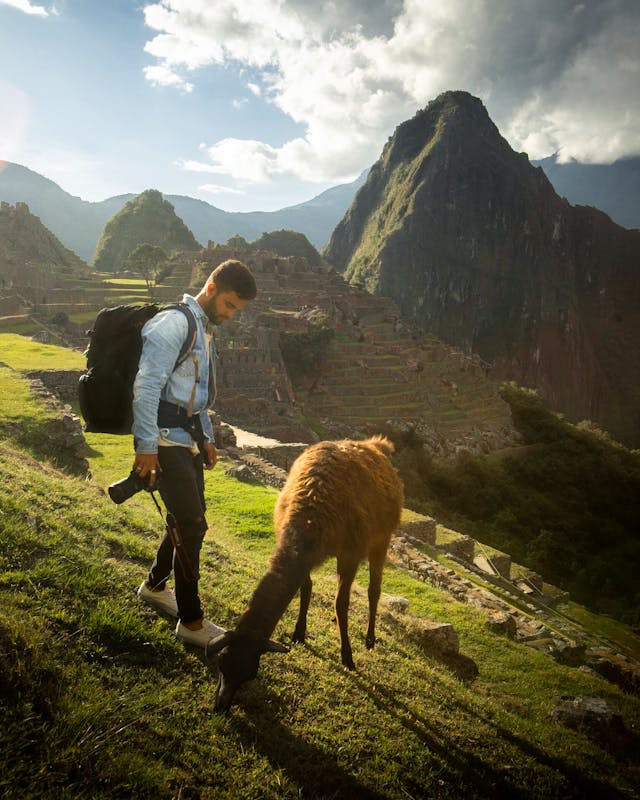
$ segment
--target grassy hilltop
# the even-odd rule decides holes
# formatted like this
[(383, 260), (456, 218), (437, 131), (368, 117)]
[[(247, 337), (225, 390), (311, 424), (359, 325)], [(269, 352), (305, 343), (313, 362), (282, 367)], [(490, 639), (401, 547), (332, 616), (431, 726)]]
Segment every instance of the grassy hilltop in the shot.
[[(380, 615), (378, 648), (368, 653), (362, 641), (366, 623), (366, 570), (362, 567), (352, 599), (351, 627), (357, 673), (344, 673), (339, 664), (339, 640), (332, 622), (336, 564), (329, 562), (316, 574), (307, 645), (293, 647), (287, 656), (264, 656), (258, 679), (242, 689), (228, 718), (211, 712), (217, 667), (175, 640), (169, 623), (137, 602), (134, 591), (144, 576), (160, 535), (158, 513), (147, 495), (138, 495), (120, 507), (113, 506), (103, 487), (128, 473), (132, 459), (129, 437), (89, 436), (92, 479), (87, 481), (61, 473), (45, 461), (36, 420), (50, 412), (30, 392), (21, 371), (50, 365), (52, 358), (83, 361), (80, 355), (0, 335), (0, 678), (4, 714), (0, 735), (0, 796), (27, 798), (230, 798), (554, 798), (637, 797), (640, 701), (595, 675), (558, 664), (546, 656), (486, 631), (486, 614), (388, 565), (383, 578), (383, 592), (409, 598), (411, 616), (452, 623), (459, 634), (461, 652), (478, 664), (479, 677), (465, 683), (443, 661), (421, 649), (404, 622)], [(241, 483), (225, 474), (225, 460), (206, 478), (209, 526), (202, 559), (202, 595), (214, 621), (230, 627), (244, 608), (274, 548), (271, 516), (277, 491), (263, 486)], [(621, 711), (632, 736), (627, 747), (611, 753), (586, 734), (561, 727), (547, 717), (563, 694), (604, 697)], [(285, 642), (295, 620), (295, 602), (273, 635)]]

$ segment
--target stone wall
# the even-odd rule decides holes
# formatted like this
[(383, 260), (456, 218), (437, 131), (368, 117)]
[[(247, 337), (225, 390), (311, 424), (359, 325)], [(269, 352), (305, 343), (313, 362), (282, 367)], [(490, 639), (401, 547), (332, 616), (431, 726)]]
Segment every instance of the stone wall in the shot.
[(78, 370), (40, 370), (27, 373), (27, 377), (33, 380), (39, 380), (46, 388), (51, 393), (61, 400), (63, 403), (76, 404), (78, 399), (78, 384), (79, 378), (82, 372)]
[(31, 376), (30, 384), (33, 394), (45, 401), (49, 409), (53, 414), (46, 422), (40, 431), (42, 449), (60, 466), (68, 469), (74, 474), (85, 475), (89, 473), (89, 463), (87, 459), (90, 449), (85, 439), (81, 420), (68, 406), (60, 402), (57, 395), (49, 390), (40, 379)]

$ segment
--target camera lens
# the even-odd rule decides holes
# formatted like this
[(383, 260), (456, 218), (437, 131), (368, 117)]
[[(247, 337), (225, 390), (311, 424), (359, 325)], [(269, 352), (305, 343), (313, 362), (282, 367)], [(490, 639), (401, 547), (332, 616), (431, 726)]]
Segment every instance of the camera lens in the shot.
[(138, 492), (146, 487), (145, 483), (133, 470), (128, 477), (115, 482), (108, 487), (108, 493), (113, 502), (117, 504), (121, 504)]

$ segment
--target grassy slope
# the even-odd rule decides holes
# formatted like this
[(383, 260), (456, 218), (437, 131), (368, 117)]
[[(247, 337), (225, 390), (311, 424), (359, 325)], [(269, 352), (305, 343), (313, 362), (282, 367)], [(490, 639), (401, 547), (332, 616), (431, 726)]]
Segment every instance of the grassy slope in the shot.
[[(639, 773), (630, 753), (609, 755), (583, 734), (557, 727), (546, 719), (558, 696), (579, 694), (603, 696), (617, 706), (635, 731), (640, 720), (640, 702), (593, 675), (557, 665), (548, 658), (485, 631), (483, 614), (392, 568), (385, 570), (383, 591), (408, 597), (412, 614), (452, 622), (460, 634), (461, 652), (477, 661), (481, 676), (467, 685), (394, 625), (381, 619), (377, 650), (367, 653), (363, 643), (366, 616), (365, 571), (360, 573), (352, 602), (351, 629), (358, 671), (351, 675), (340, 670), (338, 638), (331, 621), (335, 566), (330, 562), (317, 573), (309, 622), (310, 642), (284, 656), (264, 656), (259, 678), (242, 690), (228, 719), (211, 713), (217, 668), (174, 640), (169, 623), (136, 602), (135, 589), (145, 573), (159, 537), (157, 512), (147, 496), (138, 496), (120, 508), (112, 505), (101, 487), (128, 472), (132, 458), (128, 438), (92, 436), (92, 482), (69, 478), (31, 460), (26, 450), (16, 448), (9, 434), (0, 448), (0, 691), (5, 709), (0, 736), (0, 795), (57, 798), (434, 797), (565, 797), (633, 796)], [(230, 626), (244, 607), (273, 549), (271, 517), (276, 491), (240, 483), (225, 475), (223, 462), (207, 479), (210, 532), (205, 542), (202, 585), (203, 599), (214, 620)], [(34, 401), (25, 392), (11, 413), (3, 391), (0, 419), (39, 413)], [(283, 641), (292, 628), (296, 610), (290, 608), (274, 635)]]
[(548, 409), (535, 391), (504, 385), (501, 393), (510, 405), (513, 418), (526, 446), (498, 458), (462, 453), (453, 461), (424, 461), (418, 480), (424, 495), (407, 503), (436, 517), (439, 521), (509, 554), (517, 561), (542, 574), (549, 581), (569, 591), (572, 597), (597, 612), (605, 613), (637, 627), (640, 621), (640, 596), (636, 570), (640, 562), (640, 540), (636, 537), (640, 518), (640, 452), (625, 449), (589, 423), (572, 424)]

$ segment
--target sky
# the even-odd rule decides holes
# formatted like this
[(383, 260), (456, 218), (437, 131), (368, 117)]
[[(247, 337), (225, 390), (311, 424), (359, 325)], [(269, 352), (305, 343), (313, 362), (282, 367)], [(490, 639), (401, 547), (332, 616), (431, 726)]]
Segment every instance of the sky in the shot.
[(273, 210), (305, 201), (332, 186), (351, 181), (375, 162), (395, 128), (446, 90), (465, 90), (481, 98), (494, 122), (513, 148), (536, 160), (557, 152), (559, 158), (599, 164), (640, 154), (640, 0), (254, 0), (0, 0), (0, 160), (19, 163), (48, 177), (70, 193), (90, 201), (152, 188), (198, 198), (227, 211)]

